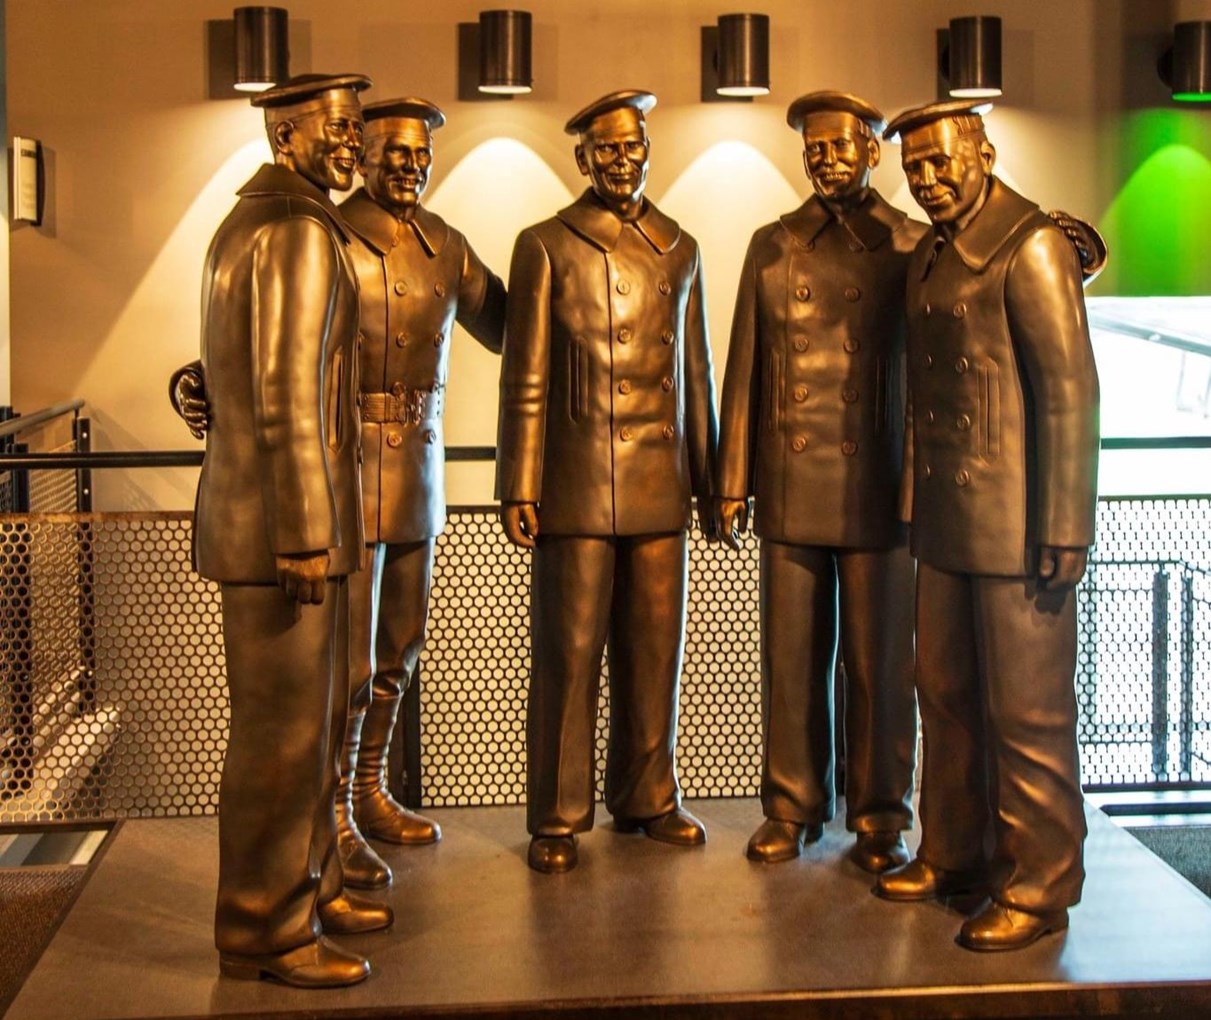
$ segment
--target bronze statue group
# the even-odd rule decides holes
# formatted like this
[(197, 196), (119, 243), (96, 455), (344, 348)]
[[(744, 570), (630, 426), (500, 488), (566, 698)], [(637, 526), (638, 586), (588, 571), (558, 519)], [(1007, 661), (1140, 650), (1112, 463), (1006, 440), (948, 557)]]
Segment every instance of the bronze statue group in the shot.
[[(527, 723), (528, 865), (541, 873), (569, 871), (595, 812), (594, 735), (602, 651), (609, 650), (611, 696), (605, 803), (617, 828), (683, 847), (705, 842), (705, 827), (682, 807), (674, 760), (690, 523), (736, 547), (750, 521), (760, 540), (763, 821), (747, 845), (749, 858), (771, 864), (797, 857), (835, 814), (832, 687), (839, 646), (845, 669), (846, 826), (857, 834), (849, 855), (889, 901), (983, 894), (956, 937), (969, 950), (1015, 949), (1065, 927), (1081, 892), (1084, 819), (1076, 750), (1075, 592), (1093, 536), (1098, 392), (1081, 287), (1105, 257), (1094, 230), (1063, 214), (1047, 214), (996, 179), (980, 107), (962, 99), (909, 109), (891, 121), (852, 94), (816, 91), (792, 102), (786, 120), (802, 138), (811, 198), (754, 234), (743, 264), (718, 415), (705, 321), (701, 251), (693, 238), (645, 197), (652, 93), (623, 90), (598, 99), (566, 122), (587, 188), (574, 203), (517, 237), (506, 291), (459, 232), (421, 206), (442, 112), (415, 97), (360, 105), (364, 75), (305, 75), (258, 96), (275, 159), (241, 189), (205, 260), (201, 359), (173, 377), (173, 402), (206, 446), (195, 520), (195, 566), (220, 583), (232, 724), (220, 795), (220, 870), (215, 934), (223, 974), (314, 987), (352, 984), (369, 974), (369, 962), (327, 938), (389, 927), (391, 908), (354, 890), (388, 887), (392, 872), (365, 838), (419, 844), (440, 839), (438, 825), (396, 804), (386, 789), (386, 746), (423, 642), (435, 538), (444, 524), (442, 411), (454, 322), (502, 357), (496, 493), (507, 538), (532, 552), (532, 660)], [(931, 224), (912, 221), (869, 186), (883, 138), (898, 140), (909, 187)], [(911, 860), (901, 833), (911, 826), (918, 707), (924, 735), (920, 849)], [(357, 170), (365, 185), (337, 208), (327, 192), (348, 189)]]

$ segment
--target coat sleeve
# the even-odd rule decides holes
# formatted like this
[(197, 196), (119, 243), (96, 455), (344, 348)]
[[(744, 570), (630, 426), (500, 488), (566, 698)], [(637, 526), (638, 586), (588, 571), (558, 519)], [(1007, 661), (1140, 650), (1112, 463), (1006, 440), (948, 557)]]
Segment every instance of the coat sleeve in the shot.
[(339, 280), (340, 264), (329, 232), (317, 221), (302, 216), (269, 224), (259, 232), (254, 243), (251, 288), (251, 361), (253, 372), (253, 423), (269, 543), (274, 554), (316, 552), (340, 546), (340, 536), (326, 450), (324, 397), (326, 372), (325, 347)]
[(689, 454), (691, 483), (695, 496), (700, 500), (709, 500), (716, 492), (714, 474), (718, 445), (719, 426), (716, 408), (712, 358), (703, 306), (704, 296), (704, 276), (700, 251), (695, 252), (695, 270), (687, 303), (685, 325), (686, 415), (686, 436)]
[(477, 341), (494, 354), (501, 354), (506, 312), (506, 291), (503, 282), (484, 264), (468, 242), (463, 238), (463, 262), (460, 279), (456, 319)]
[(500, 389), (496, 497), (503, 502), (538, 502), (542, 489), (543, 461), (550, 367), (551, 319), (551, 268), (548, 252), (537, 235), (528, 229), (519, 236), (514, 249), (510, 271)]
[(1083, 298), (1080, 269), (1070, 243), (1059, 230), (1049, 226), (1034, 231), (1019, 247), (1008, 270), (1005, 295), (1009, 331), (1024, 372), (1036, 435), (1037, 533), (1039, 544), (1060, 547), (1085, 547), (1092, 544), (1096, 503), (1096, 476), (1099, 441), (1099, 389)]
[(759, 363), (759, 321), (757, 303), (755, 239), (750, 243), (744, 262), (734, 310), (722, 396), (720, 448), (718, 478), (718, 496), (731, 499), (745, 499), (752, 494), (761, 390), (761, 369)]

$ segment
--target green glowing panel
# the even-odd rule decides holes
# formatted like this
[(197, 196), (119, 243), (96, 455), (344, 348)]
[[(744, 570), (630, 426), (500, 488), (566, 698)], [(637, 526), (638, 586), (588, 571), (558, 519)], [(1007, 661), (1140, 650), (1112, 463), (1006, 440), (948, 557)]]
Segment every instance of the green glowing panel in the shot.
[(1151, 110), (1131, 117), (1125, 129), (1119, 164), (1131, 172), (1099, 225), (1110, 247), (1110, 267), (1097, 287), (1098, 292), (1140, 296), (1187, 296), (1211, 294), (1211, 127), (1201, 111)]

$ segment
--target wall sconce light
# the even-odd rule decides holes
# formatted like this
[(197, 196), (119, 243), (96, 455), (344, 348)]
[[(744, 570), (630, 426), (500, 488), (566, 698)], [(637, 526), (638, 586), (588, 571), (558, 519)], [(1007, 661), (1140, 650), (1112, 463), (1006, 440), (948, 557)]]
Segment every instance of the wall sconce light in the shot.
[(1174, 43), (1158, 60), (1158, 72), (1161, 78), (1170, 88), (1173, 100), (1183, 102), (1211, 102), (1211, 21), (1188, 21), (1175, 24)]
[(968, 16), (951, 19), (949, 28), (938, 31), (938, 46), (939, 98), (990, 98), (1002, 95), (1002, 23), (998, 16)]
[(513, 95), (531, 93), (533, 84), (531, 56), (532, 18), (530, 12), (515, 10), (492, 10), (479, 13), (479, 72), (478, 91), (492, 95)]
[(286, 9), (267, 6), (238, 7), (233, 11), (234, 26), (235, 68), (234, 87), (241, 92), (256, 92), (263, 91), (289, 78), (288, 13)]
[(770, 93), (769, 50), (769, 15), (745, 13), (721, 15), (715, 26), (704, 26), (701, 31), (701, 100), (706, 103), (732, 100), (751, 101), (754, 96)]

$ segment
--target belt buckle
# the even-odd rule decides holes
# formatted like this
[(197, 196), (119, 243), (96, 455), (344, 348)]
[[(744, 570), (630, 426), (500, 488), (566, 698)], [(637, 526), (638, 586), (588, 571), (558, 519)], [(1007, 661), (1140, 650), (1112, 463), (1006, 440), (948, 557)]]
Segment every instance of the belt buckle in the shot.
[(404, 420), (406, 424), (419, 425), (423, 418), (425, 399), (427, 395), (424, 391), (413, 389), (408, 391), (404, 404)]

